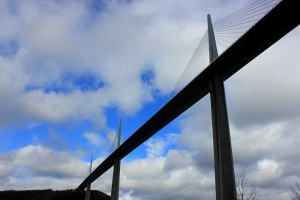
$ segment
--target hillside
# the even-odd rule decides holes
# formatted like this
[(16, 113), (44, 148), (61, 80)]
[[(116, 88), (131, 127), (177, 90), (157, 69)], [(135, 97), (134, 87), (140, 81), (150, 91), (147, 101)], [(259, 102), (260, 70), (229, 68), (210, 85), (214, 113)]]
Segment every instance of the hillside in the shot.
[[(15, 191), (11, 190), (7, 191), (0, 191), (0, 199), (3, 200), (84, 200), (85, 196), (85, 191), (70, 190), (58, 191), (54, 191), (49, 189), (47, 190), (27, 190)], [(101, 192), (96, 190), (92, 190), (91, 193), (90, 200), (110, 200), (110, 196), (107, 195)]]

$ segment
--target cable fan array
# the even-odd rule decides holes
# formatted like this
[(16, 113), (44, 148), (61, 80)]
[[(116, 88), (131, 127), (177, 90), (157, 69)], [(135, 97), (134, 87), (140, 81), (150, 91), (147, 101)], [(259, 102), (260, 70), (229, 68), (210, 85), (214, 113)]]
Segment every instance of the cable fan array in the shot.
[[(263, 17), (278, 4), (282, 0), (257, 0), (251, 4), (213, 23), (213, 26), (216, 42), (219, 55), (225, 51), (228, 48), (243, 35)], [(208, 35), (207, 31), (206, 31), (194, 53), (183, 72), (171, 94), (171, 96), (175, 96), (178, 93), (187, 85), (207, 67), (209, 63), (208, 60)]]
[[(219, 55), (227, 49), (253, 26), (264, 16), (282, 0), (257, 0), (251, 4), (213, 23), (213, 27), (218, 51)], [(208, 35), (208, 31), (206, 31), (200, 41), (196, 49), (184, 70), (176, 84), (171, 94), (171, 97), (177, 94), (185, 87), (209, 65), (209, 60)], [(118, 137), (116, 133), (107, 154), (113, 152), (117, 147), (117, 141)]]
[(172, 92), (173, 95), (175, 95), (183, 89), (190, 82), (199, 74), (203, 71), (208, 64), (208, 32), (206, 31), (199, 44), (191, 58), (182, 74), (179, 79), (175, 87)]
[(225, 17), (213, 23), (213, 27), (219, 54), (223, 52), (242, 36), (264, 16), (281, 1), (279, 0), (257, 0), (251, 4)]

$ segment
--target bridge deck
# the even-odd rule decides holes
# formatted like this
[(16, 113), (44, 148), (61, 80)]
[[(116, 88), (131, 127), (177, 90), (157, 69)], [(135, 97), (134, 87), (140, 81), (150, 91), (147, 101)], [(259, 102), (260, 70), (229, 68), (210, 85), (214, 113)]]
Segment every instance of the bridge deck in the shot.
[(118, 148), (101, 163), (78, 187), (77, 189), (85, 189), (87, 182), (93, 182), (104, 173), (113, 166), (115, 157), (123, 158), (161, 129), (203, 97), (209, 92), (209, 80), (216, 74), (223, 76), (224, 80), (226, 80), (265, 50), (300, 24), (300, 12), (298, 6), (299, 1), (291, 0), (283, 0), (272, 10), (255, 25), (211, 64), (179, 93), (154, 115)]

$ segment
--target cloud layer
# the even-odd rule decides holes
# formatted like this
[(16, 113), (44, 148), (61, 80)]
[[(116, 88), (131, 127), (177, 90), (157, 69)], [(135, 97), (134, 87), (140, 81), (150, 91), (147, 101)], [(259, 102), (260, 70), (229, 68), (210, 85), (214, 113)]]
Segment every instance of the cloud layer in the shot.
[[(1, 126), (18, 123), (23, 124), (44, 122), (57, 123), (68, 121), (77, 121), (98, 119), (98, 125), (104, 127), (105, 121), (104, 110), (114, 106), (126, 114), (132, 114), (139, 110), (145, 103), (153, 101), (153, 92), (158, 91), (163, 94), (170, 92), (189, 57), (193, 48), (192, 42), (196, 44), (201, 32), (201, 23), (196, 26), (197, 21), (184, 18), (175, 18), (175, 11), (170, 8), (161, 11), (157, 8), (166, 8), (162, 5), (156, 4), (146, 6), (149, 2), (127, 4), (115, 1), (105, 3), (101, 7), (104, 11), (98, 12), (89, 7), (89, 3), (82, 1), (60, 2), (48, 0), (43, 2), (25, 1), (12, 3), (8, 1), (2, 1), (1, 20), (5, 31), (1, 31), (0, 39), (4, 45), (1, 54), (0, 63), (2, 67), (1, 80), (1, 99), (11, 100), (1, 102)], [(85, 89), (78, 85), (78, 81), (85, 78), (93, 79), (91, 84)], [(149, 73), (153, 74), (150, 80), (142, 80)], [(18, 108), (18, 113), (11, 112), (12, 108)], [(187, 11), (193, 8), (188, 5)], [(180, 2), (173, 5), (180, 6)]]
[[(13, 126), (26, 130), (44, 125), (50, 126), (80, 126), (84, 122), (93, 124), (94, 130), (84, 130), (81, 136), (91, 149), (102, 148), (107, 145), (106, 140), (113, 141), (113, 135), (116, 131), (109, 128), (110, 121), (107, 111), (111, 109), (124, 116), (134, 116), (147, 105), (170, 93), (201, 38), (206, 26), (205, 15), (209, 12), (217, 19), (248, 3), (247, 1), (182, 1), (91, 1), (8, 1), (2, 0), (0, 4), (0, 97), (0, 133), (4, 135), (8, 127)], [(236, 171), (246, 171), (250, 182), (260, 188), (262, 199), (279, 199), (288, 198), (289, 187), (300, 180), (298, 148), (300, 144), (298, 137), (300, 133), (300, 104), (298, 55), (300, 39), (300, 29), (296, 28), (229, 79), (225, 83), (231, 132), (232, 144)], [(176, 131), (165, 128), (163, 133), (150, 139), (141, 147), (145, 149), (144, 156), (133, 156), (122, 160), (121, 185), (120, 195), (122, 200), (141, 199), (213, 199), (215, 195), (214, 188), (214, 169), (209, 96), (207, 96), (182, 115), (179, 120), (171, 124), (177, 127)], [(68, 143), (58, 136), (64, 132), (49, 128), (47, 141), (37, 138), (35, 145), (30, 143), (0, 153), (0, 189), (30, 189), (41, 188), (64, 189), (77, 187), (87, 174), (89, 162), (82, 159), (82, 155), (67, 150)], [(112, 172), (110, 170), (91, 187), (110, 193)], [(94, 168), (105, 158), (101, 157), (94, 161)], [(107, 136), (101, 134), (108, 130)]]

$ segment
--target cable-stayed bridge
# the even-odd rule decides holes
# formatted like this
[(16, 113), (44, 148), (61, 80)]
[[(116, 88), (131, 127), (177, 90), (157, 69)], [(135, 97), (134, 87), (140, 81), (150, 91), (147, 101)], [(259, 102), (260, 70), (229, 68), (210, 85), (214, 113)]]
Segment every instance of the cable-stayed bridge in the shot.
[[(108, 170), (112, 167), (120, 168), (119, 161), (173, 120), (205, 96), (210, 93), (211, 99), (214, 153), (215, 164), (216, 196), (217, 200), (221, 199), (223, 200), (236, 199), (236, 193), (230, 135), (224, 87), (224, 81), (229, 78), (248, 63), (300, 24), (299, 2), (296, 0), (283, 0), (278, 3), (273, 0), (265, 1), (259, 0), (246, 7), (212, 24), (209, 14), (208, 17), (208, 29), (201, 41), (186, 69), (176, 85), (173, 98), (156, 113), (112, 153), (80, 184), (77, 189), (84, 189)], [(118, 180), (114, 180), (113, 187), (118, 188)], [(219, 55), (217, 48), (224, 49), (223, 53)], [(114, 199), (118, 199), (118, 195), (112, 195)], [(237, 41), (230, 41), (231, 38)], [(261, 19), (257, 21), (259, 16)]]

